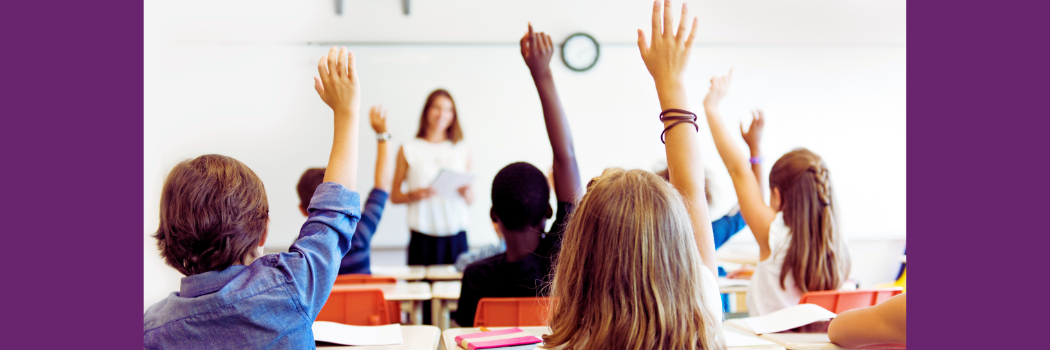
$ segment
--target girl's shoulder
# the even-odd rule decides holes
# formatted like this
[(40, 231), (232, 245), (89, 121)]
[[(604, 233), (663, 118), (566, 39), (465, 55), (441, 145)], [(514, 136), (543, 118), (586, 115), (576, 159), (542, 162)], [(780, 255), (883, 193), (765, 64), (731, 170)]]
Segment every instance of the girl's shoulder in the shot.
[(785, 224), (783, 216), (784, 216), (783, 211), (777, 213), (770, 225), (768, 233), (769, 247), (774, 250), (782, 244), (787, 241), (791, 233), (789, 227)]

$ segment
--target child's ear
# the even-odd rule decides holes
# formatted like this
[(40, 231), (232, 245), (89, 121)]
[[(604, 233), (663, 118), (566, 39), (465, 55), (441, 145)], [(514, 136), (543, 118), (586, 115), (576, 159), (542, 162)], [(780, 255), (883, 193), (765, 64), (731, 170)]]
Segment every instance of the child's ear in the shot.
[(307, 216), (309, 216), (307, 208), (300, 204), (298, 207), (303, 216), (309, 217)]
[(493, 223), (498, 223), (499, 221), (499, 219), (497, 215), (495, 214), (494, 209), (495, 208), (490, 208), (490, 218)]
[(554, 212), (552, 208), (548, 202), (546, 210), (545, 218), (549, 219), (553, 217)]

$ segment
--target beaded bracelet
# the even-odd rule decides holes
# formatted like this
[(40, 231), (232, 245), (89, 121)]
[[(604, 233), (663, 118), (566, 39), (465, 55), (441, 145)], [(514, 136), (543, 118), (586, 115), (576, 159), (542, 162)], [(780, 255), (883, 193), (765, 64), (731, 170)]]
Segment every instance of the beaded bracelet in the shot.
[[(662, 143), (666, 144), (665, 137), (666, 132), (676, 126), (683, 123), (692, 123), (697, 132), (699, 131), (698, 125), (695, 122), (697, 118), (696, 114), (685, 110), (677, 109), (666, 109), (660, 115), (661, 123), (670, 120), (677, 120), (677, 121), (664, 129), (660, 137)], [(687, 114), (691, 116), (666, 116), (667, 113), (673, 113)]]

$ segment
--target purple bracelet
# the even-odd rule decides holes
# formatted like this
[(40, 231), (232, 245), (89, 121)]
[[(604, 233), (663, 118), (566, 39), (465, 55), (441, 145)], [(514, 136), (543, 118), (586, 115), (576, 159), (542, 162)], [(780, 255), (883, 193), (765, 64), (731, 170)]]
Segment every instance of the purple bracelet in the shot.
[(750, 163), (753, 164), (760, 164), (762, 160), (762, 158), (760, 157), (751, 157), (750, 159)]

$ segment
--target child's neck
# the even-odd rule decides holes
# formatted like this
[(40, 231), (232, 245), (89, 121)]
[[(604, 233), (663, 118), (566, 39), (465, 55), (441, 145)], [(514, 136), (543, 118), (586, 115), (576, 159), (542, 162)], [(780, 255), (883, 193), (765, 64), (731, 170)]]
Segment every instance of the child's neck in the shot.
[(541, 226), (539, 229), (533, 228), (527, 228), (519, 232), (513, 232), (504, 235), (506, 242), (506, 258), (508, 262), (516, 262), (520, 261), (532, 253), (538, 247), (540, 240), (540, 235), (543, 230)]

